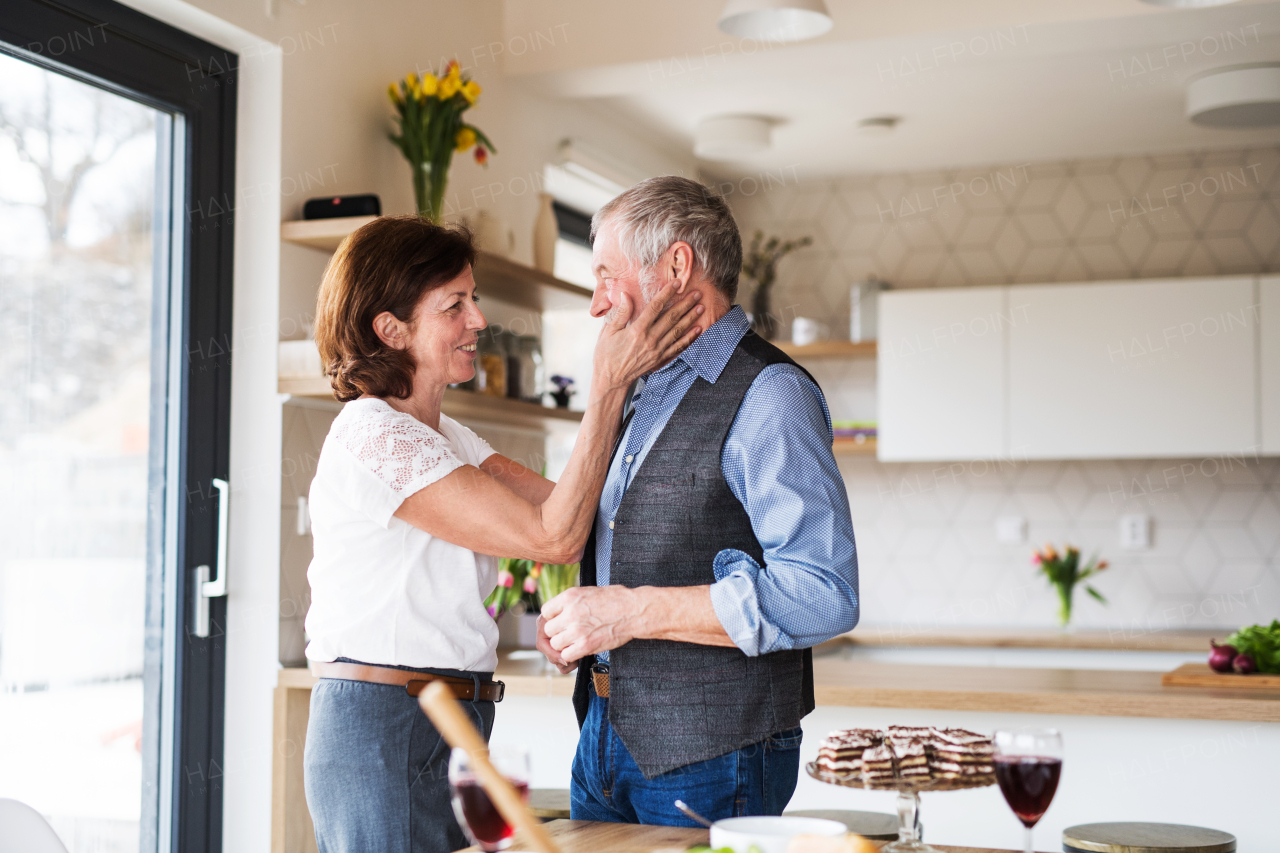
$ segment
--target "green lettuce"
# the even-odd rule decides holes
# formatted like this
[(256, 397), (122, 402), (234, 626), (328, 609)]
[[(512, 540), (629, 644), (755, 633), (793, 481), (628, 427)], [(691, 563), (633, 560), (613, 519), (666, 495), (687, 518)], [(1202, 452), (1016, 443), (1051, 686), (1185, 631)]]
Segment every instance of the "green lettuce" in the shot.
[(1239, 654), (1246, 654), (1253, 658), (1260, 672), (1280, 674), (1280, 620), (1273, 620), (1270, 626), (1254, 625), (1241, 628), (1226, 639), (1226, 643), (1236, 648)]

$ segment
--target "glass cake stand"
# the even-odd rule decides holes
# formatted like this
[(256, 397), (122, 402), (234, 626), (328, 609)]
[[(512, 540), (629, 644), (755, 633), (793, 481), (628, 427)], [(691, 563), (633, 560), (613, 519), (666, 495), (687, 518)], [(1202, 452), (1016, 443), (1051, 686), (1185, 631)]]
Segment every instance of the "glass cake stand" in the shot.
[(869, 787), (864, 785), (860, 776), (844, 776), (821, 771), (813, 761), (806, 765), (806, 770), (811, 777), (820, 781), (837, 786), (870, 790), (897, 790), (897, 811), (899, 819), (898, 840), (881, 848), (881, 853), (944, 853), (936, 848), (924, 844), (920, 837), (920, 793), (928, 791), (950, 791), (989, 786), (995, 783), (994, 776), (971, 779), (932, 779), (917, 783), (897, 779), (893, 785)]

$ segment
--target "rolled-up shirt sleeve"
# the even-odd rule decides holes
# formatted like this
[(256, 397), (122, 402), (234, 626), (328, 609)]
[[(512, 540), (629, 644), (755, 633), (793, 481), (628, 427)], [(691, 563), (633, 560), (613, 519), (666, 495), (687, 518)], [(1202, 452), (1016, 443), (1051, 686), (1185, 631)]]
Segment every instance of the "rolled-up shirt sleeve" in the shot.
[(832, 434), (830, 416), (819, 388), (792, 365), (771, 365), (760, 373), (745, 397), (722, 449), (722, 471), (731, 490), (745, 508), (765, 557), (762, 567), (748, 554), (734, 549), (722, 550), (713, 561), (716, 581), (710, 588), (716, 616), (737, 647), (750, 656), (817, 645), (852, 629), (859, 620), (858, 573), (855, 541), (847, 494), (831, 448)]

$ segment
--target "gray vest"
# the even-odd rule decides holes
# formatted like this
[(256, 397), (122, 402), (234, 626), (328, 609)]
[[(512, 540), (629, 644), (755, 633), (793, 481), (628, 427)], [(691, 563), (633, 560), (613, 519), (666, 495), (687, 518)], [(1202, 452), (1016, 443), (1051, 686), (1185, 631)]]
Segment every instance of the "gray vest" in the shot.
[[(697, 377), (655, 442), (624, 495), (615, 518), (609, 582), (632, 588), (642, 586), (681, 587), (714, 584), (713, 560), (721, 549), (739, 549), (764, 566), (764, 555), (745, 510), (727, 485), (721, 469), (721, 450), (745, 394), (760, 371), (769, 364), (795, 362), (755, 333), (747, 332), (714, 385)], [(749, 657), (735, 647), (718, 647), (673, 641), (634, 640), (610, 653), (609, 721), (647, 778), (731, 752), (797, 725), (814, 707), (811, 651), (803, 649)], [(587, 712), (589, 672), (594, 656), (580, 660), (573, 699), (581, 728)], [(594, 529), (585, 549), (581, 567), (583, 586), (596, 584)]]

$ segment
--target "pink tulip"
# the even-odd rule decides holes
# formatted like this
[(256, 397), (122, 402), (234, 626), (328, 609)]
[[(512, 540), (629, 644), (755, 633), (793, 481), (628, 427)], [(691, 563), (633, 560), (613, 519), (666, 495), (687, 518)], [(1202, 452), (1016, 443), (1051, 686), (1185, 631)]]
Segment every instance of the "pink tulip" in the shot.
[(1033, 565), (1037, 565), (1041, 564), (1042, 560), (1041, 556), (1039, 552), (1034, 552), (1031, 560)]
[(498, 585), (507, 588), (513, 587), (514, 582), (514, 578), (512, 574), (505, 570), (500, 570), (498, 574)]
[(524, 580), (523, 587), (524, 592), (529, 593), (535, 593), (537, 588), (535, 577), (529, 576)]

